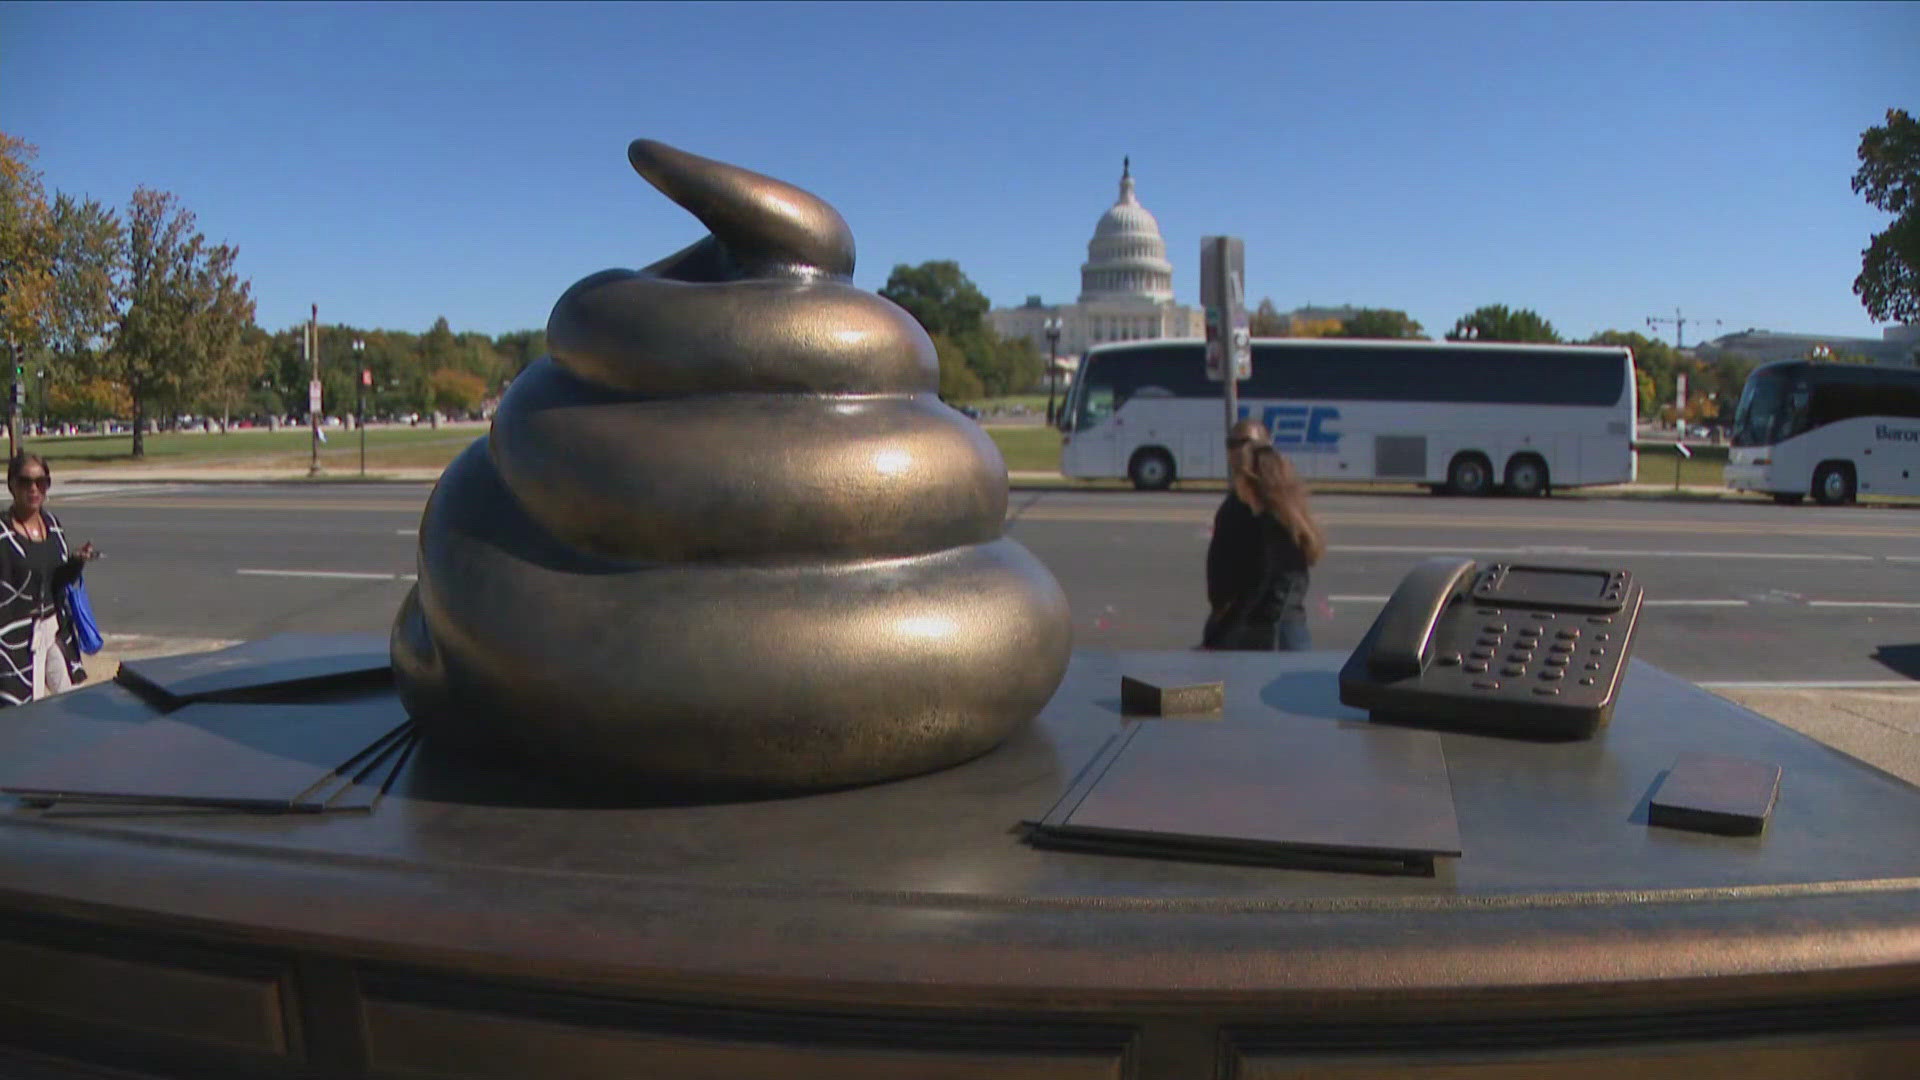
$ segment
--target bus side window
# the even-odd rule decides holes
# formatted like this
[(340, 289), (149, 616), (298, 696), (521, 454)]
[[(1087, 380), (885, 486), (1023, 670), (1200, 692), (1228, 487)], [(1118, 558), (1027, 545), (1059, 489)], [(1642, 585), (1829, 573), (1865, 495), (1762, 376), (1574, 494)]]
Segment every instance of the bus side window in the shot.
[(1773, 441), (1780, 441), (1805, 431), (1808, 427), (1810, 391), (1806, 383), (1797, 381), (1792, 387), (1776, 419)]
[(1110, 417), (1116, 409), (1114, 389), (1110, 386), (1088, 386), (1082, 428), (1090, 428)]

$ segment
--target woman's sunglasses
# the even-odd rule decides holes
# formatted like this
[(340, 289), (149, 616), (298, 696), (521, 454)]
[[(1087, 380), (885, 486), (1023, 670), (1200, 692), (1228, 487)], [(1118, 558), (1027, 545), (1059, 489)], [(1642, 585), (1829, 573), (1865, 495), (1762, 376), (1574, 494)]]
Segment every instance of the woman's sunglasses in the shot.
[(42, 474), (40, 475), (23, 475), (15, 477), (13, 482), (22, 486), (32, 486), (45, 491), (50, 488), (51, 481), (50, 476)]

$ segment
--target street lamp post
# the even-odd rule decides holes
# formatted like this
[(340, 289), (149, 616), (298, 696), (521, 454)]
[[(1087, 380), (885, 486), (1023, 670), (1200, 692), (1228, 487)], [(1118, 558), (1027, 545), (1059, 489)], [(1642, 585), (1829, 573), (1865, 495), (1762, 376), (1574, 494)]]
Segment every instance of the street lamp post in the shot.
[(360, 475), (364, 480), (366, 472), (365, 396), (368, 374), (363, 365), (365, 344), (363, 339), (356, 338), (353, 343), (355, 366), (360, 371), (356, 379), (358, 394), (356, 424), (359, 429), (360, 455)]
[(1055, 393), (1058, 375), (1058, 344), (1062, 328), (1061, 320), (1057, 317), (1049, 317), (1044, 324), (1044, 332), (1049, 344), (1049, 357), (1048, 378), (1049, 398), (1047, 408), (1047, 421), (1050, 426), (1056, 424)]
[(309, 477), (319, 477), (322, 472), (319, 460), (321, 387), (320, 374), (319, 339), (317, 324), (317, 304), (313, 304), (307, 332), (306, 343), (311, 374), (309, 386), (309, 406), (311, 455)]

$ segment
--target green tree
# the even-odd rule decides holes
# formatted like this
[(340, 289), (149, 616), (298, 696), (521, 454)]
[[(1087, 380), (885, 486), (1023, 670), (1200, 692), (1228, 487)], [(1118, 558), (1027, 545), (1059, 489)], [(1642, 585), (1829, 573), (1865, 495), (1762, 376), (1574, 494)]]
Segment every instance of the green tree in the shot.
[(0, 333), (8, 340), (30, 348), (43, 343), (43, 334), (54, 298), (54, 279), (52, 270), (53, 218), (38, 172), (29, 165), (38, 151), (24, 141), (0, 132)]
[(1023, 338), (1002, 338), (984, 325), (972, 331), (952, 337), (980, 385), (982, 395), (992, 397), (1021, 392), (1031, 388), (1039, 379), (1045, 363), (1030, 342)]
[(149, 410), (156, 406), (177, 406), (223, 379), (245, 328), (253, 322), (254, 308), (249, 285), (233, 271), (238, 250), (226, 244), (211, 245), (194, 228), (195, 218), (173, 195), (142, 187), (135, 191), (126, 221), (126, 308), (119, 316), (111, 345), (97, 360), (94, 370), (124, 387), (130, 398), (133, 421), (133, 457), (144, 457), (144, 431)]
[(1400, 310), (1363, 308), (1344, 320), (1336, 336), (1344, 338), (1392, 339), (1423, 339), (1424, 332), (1422, 325)]
[(1861, 164), (1851, 181), (1852, 190), (1877, 209), (1895, 215), (1888, 227), (1872, 237), (1869, 245), (1862, 253), (1862, 270), (1852, 286), (1871, 317), (1881, 322), (1920, 322), (1920, 125), (1904, 110), (1888, 109), (1886, 125), (1869, 128), (1862, 134), (1857, 154)]
[(958, 341), (961, 336), (980, 329), (990, 305), (988, 300), (952, 260), (924, 262), (915, 268), (901, 264), (895, 266), (879, 294), (912, 314), (929, 335), (946, 335)]
[(1445, 338), (1452, 341), (1470, 340), (1504, 342), (1534, 342), (1553, 343), (1561, 340), (1551, 324), (1530, 309), (1509, 310), (1505, 305), (1485, 305), (1459, 319)]
[(1280, 313), (1270, 298), (1263, 298), (1249, 317), (1249, 332), (1251, 337), (1281, 337), (1288, 336), (1290, 332), (1290, 321), (1288, 317)]
[(503, 358), (508, 369), (507, 378), (515, 377), (533, 362), (546, 356), (548, 352), (545, 329), (530, 329), (510, 332), (497, 336), (493, 343), (496, 350)]
[(1606, 330), (1592, 336), (1582, 344), (1628, 348), (1631, 352), (1636, 372), (1652, 385), (1652, 392), (1648, 391), (1646, 383), (1639, 384), (1639, 406), (1643, 415), (1653, 416), (1659, 407), (1672, 403), (1674, 395), (1674, 375), (1679, 369), (1680, 357), (1671, 346), (1656, 338), (1650, 338), (1636, 331)]
[(1637, 415), (1641, 417), (1653, 416), (1657, 408), (1656, 399), (1657, 394), (1656, 385), (1651, 375), (1645, 370), (1636, 365), (1635, 372)]
[(979, 399), (985, 393), (980, 379), (974, 372), (959, 344), (943, 334), (932, 337), (939, 365), (939, 397), (948, 403), (963, 403)]
[(45, 324), (44, 343), (55, 353), (85, 360), (101, 350), (118, 314), (125, 288), (126, 232), (115, 212), (91, 199), (79, 203), (66, 194), (58, 194), (52, 213), (51, 266), (53, 293)]

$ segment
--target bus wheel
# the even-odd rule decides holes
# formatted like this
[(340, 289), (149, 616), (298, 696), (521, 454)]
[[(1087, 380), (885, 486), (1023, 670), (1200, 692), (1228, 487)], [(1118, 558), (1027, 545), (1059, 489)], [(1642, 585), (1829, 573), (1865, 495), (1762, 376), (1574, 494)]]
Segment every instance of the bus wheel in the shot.
[(1481, 496), (1487, 494), (1491, 488), (1491, 466), (1484, 457), (1476, 453), (1459, 453), (1450, 463), (1448, 471), (1448, 487), (1454, 494), (1468, 496)]
[(1819, 466), (1815, 472), (1812, 485), (1814, 498), (1823, 505), (1839, 505), (1853, 501), (1855, 494), (1855, 479), (1852, 465), (1844, 462), (1828, 462)]
[(1772, 500), (1780, 505), (1799, 505), (1805, 497), (1803, 493), (1772, 493)]
[(1137, 451), (1129, 463), (1128, 474), (1136, 489), (1148, 491), (1166, 490), (1174, 479), (1174, 466), (1170, 456), (1163, 450), (1150, 448)]
[(1506, 486), (1511, 494), (1522, 497), (1535, 497), (1544, 494), (1548, 487), (1548, 470), (1543, 460), (1533, 454), (1522, 454), (1514, 457), (1508, 464), (1506, 475)]

